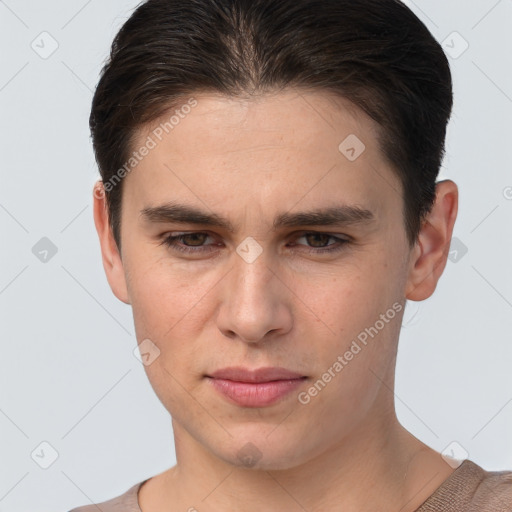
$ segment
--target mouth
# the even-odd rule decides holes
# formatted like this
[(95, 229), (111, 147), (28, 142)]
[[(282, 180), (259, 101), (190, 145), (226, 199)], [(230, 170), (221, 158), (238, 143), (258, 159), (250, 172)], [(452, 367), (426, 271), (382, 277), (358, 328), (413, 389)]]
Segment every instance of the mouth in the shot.
[(232, 367), (220, 370), (205, 376), (212, 385), (216, 391), (231, 402), (243, 407), (262, 407), (271, 405), (279, 401), (301, 385), (308, 377), (281, 367), (269, 367), (252, 370), (239, 367)]

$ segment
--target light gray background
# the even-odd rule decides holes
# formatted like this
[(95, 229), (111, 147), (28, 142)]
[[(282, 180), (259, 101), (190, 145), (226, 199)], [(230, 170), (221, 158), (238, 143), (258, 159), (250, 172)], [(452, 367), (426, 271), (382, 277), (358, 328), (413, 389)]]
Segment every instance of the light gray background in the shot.
[[(0, 231), (0, 337), (0, 511), (66, 511), (73, 507), (117, 496), (138, 481), (161, 472), (175, 463), (170, 418), (150, 387), (141, 364), (132, 353), (136, 347), (131, 310), (114, 297), (105, 278), (92, 217), (92, 185), (98, 176), (89, 139), (88, 118), (92, 93), (113, 37), (135, 5), (135, 1), (65, 0), (0, 0), (0, 38), (2, 50), (0, 73), (1, 144)], [(475, 1), (417, 0), (407, 2), (449, 52), (455, 86), (455, 106), (447, 141), (447, 153), (441, 177), (454, 179), (460, 187), (460, 209), (454, 235), (460, 241), (433, 297), (421, 303), (410, 302), (402, 331), (397, 370), (396, 397), (399, 419), (415, 435), (440, 452), (455, 440), (468, 452), (468, 457), (488, 470), (512, 469), (512, 241), (512, 176), (510, 160), (512, 113), (512, 0), (483, 0)], [(45, 236), (58, 248), (44, 263), (31, 250)], [(45, 470), (41, 466), (51, 462), (54, 449), (59, 457)], [(55, 52), (48, 56), (53, 44), (59, 44)], [(461, 55), (466, 40), (470, 47)]]

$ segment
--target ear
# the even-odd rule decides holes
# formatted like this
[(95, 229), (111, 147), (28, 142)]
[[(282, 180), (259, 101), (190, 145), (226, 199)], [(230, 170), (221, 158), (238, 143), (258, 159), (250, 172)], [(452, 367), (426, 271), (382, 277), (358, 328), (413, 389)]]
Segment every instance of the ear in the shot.
[(408, 277), (406, 287), (406, 298), (415, 301), (425, 300), (433, 294), (439, 279), (446, 265), (454, 225), (458, 209), (458, 189), (456, 184), (449, 179), (436, 183), (436, 199), (431, 211), (423, 223), (415, 246), (411, 252), (411, 256)]
[(114, 239), (108, 218), (108, 205), (107, 205), (103, 182), (100, 180), (94, 184), (93, 190), (94, 220), (100, 243), (103, 265), (108, 282), (115, 296), (124, 303), (130, 304), (125, 274), (121, 257)]

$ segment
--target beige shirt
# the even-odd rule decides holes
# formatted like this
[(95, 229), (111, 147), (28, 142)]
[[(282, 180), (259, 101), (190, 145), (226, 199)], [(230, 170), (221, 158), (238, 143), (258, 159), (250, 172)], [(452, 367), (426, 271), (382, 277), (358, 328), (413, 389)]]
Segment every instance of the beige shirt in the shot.
[[(415, 512), (512, 512), (512, 471), (488, 472), (469, 460), (465, 460)], [(104, 512), (142, 512), (138, 503), (138, 491), (142, 484), (149, 479), (147, 479), (134, 485), (123, 494), (117, 497), (101, 503), (75, 508), (69, 512), (96, 512), (100, 510)]]

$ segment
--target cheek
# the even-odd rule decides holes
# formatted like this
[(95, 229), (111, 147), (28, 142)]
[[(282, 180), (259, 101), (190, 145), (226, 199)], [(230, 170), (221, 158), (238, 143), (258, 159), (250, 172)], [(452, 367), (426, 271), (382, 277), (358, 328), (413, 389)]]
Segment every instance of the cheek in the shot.
[(197, 317), (202, 308), (202, 304), (207, 303), (207, 294), (215, 282), (214, 276), (190, 272), (190, 269), (171, 265), (169, 261), (164, 258), (151, 264), (142, 264), (131, 266), (137, 270), (129, 272), (130, 277), (128, 286), (132, 300), (132, 305), (136, 328), (146, 331), (146, 335), (150, 334), (156, 338), (166, 339), (175, 332), (179, 332), (186, 325), (188, 329), (193, 328), (200, 329), (201, 325)]
[(333, 272), (328, 276), (307, 277), (296, 283), (294, 290), (295, 294), (305, 306), (319, 328), (323, 328), (325, 334), (337, 341), (336, 345), (341, 348), (346, 341), (357, 334), (360, 330), (375, 322), (396, 300), (397, 294), (397, 286), (392, 275), (395, 270), (379, 259), (372, 263)]
[[(352, 271), (334, 276), (329, 280), (323, 280), (322, 285), (308, 286), (305, 282), (301, 287), (305, 302), (315, 313), (315, 325), (310, 326), (310, 331), (317, 341), (314, 348), (315, 353), (319, 355), (319, 363), (317, 369), (321, 375), (330, 369), (336, 376), (329, 385), (332, 395), (328, 392), (325, 397), (336, 395), (345, 401), (348, 408), (358, 405), (354, 401), (370, 399), (378, 386), (377, 378), (368, 370), (372, 369), (378, 375), (383, 376), (394, 357), (397, 339), (400, 331), (402, 304), (401, 284), (403, 280), (403, 270), (395, 264), (392, 256), (385, 257), (377, 255), (373, 262), (368, 261)], [(328, 374), (323, 380), (330, 380)], [(333, 367), (337, 360), (339, 365)], [(385, 254), (382, 250), (379, 255)]]
[(149, 339), (156, 348), (150, 344), (155, 355), (151, 363), (143, 366), (154, 392), (168, 411), (187, 411), (187, 415), (193, 418), (201, 413), (195, 409), (194, 401), (191, 397), (202, 373), (206, 368), (199, 366), (204, 357), (196, 340), (201, 339), (201, 332), (204, 327), (205, 317), (201, 307), (201, 300), (211, 285), (208, 280), (202, 279), (196, 282), (184, 277), (187, 273), (171, 271), (169, 266), (156, 264), (144, 267), (138, 267), (138, 272), (132, 273), (130, 285), (134, 322), (138, 342)]

